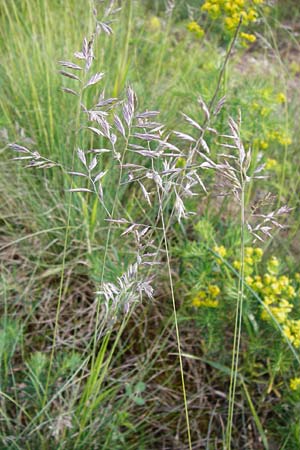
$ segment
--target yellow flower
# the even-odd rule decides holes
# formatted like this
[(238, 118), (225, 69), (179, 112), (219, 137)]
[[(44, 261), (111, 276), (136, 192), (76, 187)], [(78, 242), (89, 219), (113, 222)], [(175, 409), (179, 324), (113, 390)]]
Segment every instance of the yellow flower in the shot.
[(254, 21), (256, 20), (258, 15), (256, 11), (253, 9), (252, 9), (248, 12), (247, 17), (249, 21)]
[(271, 288), (273, 292), (275, 295), (279, 295), (281, 292), (280, 286), (278, 282), (275, 282), (271, 284)]
[(284, 299), (282, 300), (281, 300), (279, 304), (279, 308), (287, 315), (291, 312), (294, 306), (294, 305), (288, 302), (288, 301)]
[(277, 140), (279, 135), (279, 132), (277, 131), (271, 131), (270, 133), (270, 130), (267, 134), (268, 139), (273, 140)]
[(281, 93), (278, 93), (276, 97), (276, 101), (279, 103), (285, 103), (286, 101), (286, 97), (284, 93), (283, 92), (279, 92)]
[(202, 302), (205, 300), (206, 296), (206, 292), (204, 291), (199, 291), (192, 300), (192, 305), (196, 307), (198, 307), (202, 306)]
[(204, 33), (204, 31), (202, 27), (195, 21), (191, 21), (187, 26), (187, 28), (188, 30), (196, 35), (196, 37), (200, 38), (203, 37)]
[(256, 37), (255, 35), (242, 32), (240, 33), (242, 34), (240, 34), (242, 38), (249, 42), (254, 43), (256, 41)]
[(268, 264), (268, 271), (273, 274), (278, 272), (279, 263), (278, 259), (274, 256), (273, 256), (269, 259)]
[(261, 314), (260, 316), (262, 320), (269, 321), (271, 318), (269, 311), (268, 311), (265, 309), (264, 309)]
[(192, 301), (192, 306), (199, 308), (200, 307), (206, 307), (217, 308), (219, 304), (219, 301), (215, 299), (211, 298), (207, 298), (206, 295), (204, 298), (200, 298), (200, 296), (198, 295), (194, 297)]
[(300, 347), (300, 320), (286, 320), (285, 324), (283, 326), (283, 332), (286, 337), (291, 341), (296, 348)]
[(246, 247), (245, 250), (245, 254), (247, 257), (251, 257), (252, 256), (254, 251), (253, 247)]
[(251, 266), (252, 266), (254, 261), (252, 260), (254, 259), (249, 256), (246, 256), (245, 259), (245, 263)]
[(156, 16), (151, 16), (148, 22), (148, 27), (150, 31), (155, 32), (159, 31), (161, 28), (161, 24), (160, 19)]
[(279, 134), (278, 139), (278, 141), (281, 145), (286, 146), (291, 145), (292, 143), (292, 139), (290, 137), (286, 136), (280, 136)]
[(270, 274), (266, 273), (265, 275), (264, 273), (264, 282), (267, 286), (268, 285), (272, 283), (272, 278)]
[(220, 6), (217, 4), (215, 4), (211, 6), (210, 11), (209, 11), (212, 18), (212, 19), (216, 19), (220, 14), (221, 10), (220, 12)]
[(270, 309), (273, 315), (278, 322), (281, 323), (285, 322), (287, 318), (288, 310), (287, 312), (284, 308), (278, 307), (272, 307), (271, 305)]
[(291, 334), (291, 330), (289, 324), (284, 324), (282, 330), (284, 335), (288, 338), (291, 343), (293, 343), (294, 339), (294, 337), (292, 333)]
[(293, 329), (294, 335), (294, 345), (297, 349), (298, 348), (300, 347), (300, 336), (299, 321), (292, 321), (297, 323), (299, 324), (295, 324), (295, 328)]
[(271, 320), (270, 319), (270, 315), (268, 311), (264, 309), (261, 314), (261, 319), (265, 321)]
[(201, 305), (201, 299), (199, 297), (195, 297), (194, 299), (193, 297), (192, 304), (194, 307), (200, 307)]
[(254, 249), (253, 257), (255, 260), (255, 262), (257, 262), (261, 261), (263, 254), (263, 250), (260, 248), (258, 247)]
[(209, 285), (208, 287), (208, 291), (211, 295), (212, 297), (216, 297), (220, 294), (220, 290), (218, 286), (214, 285)]
[(295, 280), (298, 282), (300, 282), (300, 273), (296, 273), (295, 276)]
[(209, 299), (209, 298), (207, 299), (202, 302), (202, 306), (206, 307), (217, 308), (219, 305), (219, 301), (214, 299)]
[(227, 252), (226, 248), (222, 245), (220, 246), (216, 246), (213, 248), (214, 252), (219, 254), (219, 257), (220, 255), (223, 259), (226, 256)]
[[(207, 12), (211, 19), (215, 20), (221, 17), (221, 22), (229, 32), (234, 31), (238, 25), (241, 17), (243, 21), (243, 25), (246, 26), (250, 23), (256, 21), (258, 17), (258, 12), (255, 7), (265, 1), (263, 0), (205, 0), (200, 10)], [(247, 47), (247, 43), (251, 43), (255, 42), (256, 38), (254, 34), (251, 34), (242, 32), (241, 35), (243, 45)]]
[(268, 306), (272, 304), (274, 300), (274, 298), (266, 296), (264, 298), (264, 304)]
[(291, 390), (297, 391), (300, 387), (300, 378), (294, 378), (290, 380), (290, 386)]
[(287, 294), (289, 298), (295, 297), (296, 294), (295, 290), (293, 286), (289, 285), (286, 289), (286, 294)]
[(229, 13), (233, 11), (234, 10), (236, 5), (235, 6), (232, 2), (228, 1), (224, 4), (224, 8), (225, 12)]
[(270, 88), (267, 88), (260, 90), (259, 93), (262, 98), (266, 100), (270, 99), (271, 95), (272, 97), (273, 92)]
[(236, 259), (233, 263), (233, 267), (237, 269), (238, 270), (242, 269), (241, 268), (241, 262), (237, 260)]
[(209, 1), (207, 1), (202, 5), (201, 10), (204, 11), (209, 11), (212, 5), (211, 4)]
[(279, 281), (280, 286), (285, 287), (289, 286), (289, 278), (287, 276), (283, 275), (284, 276), (280, 276), (278, 281)]
[(243, 22), (244, 25), (248, 25), (249, 19), (246, 11), (244, 10), (243, 10), (236, 12), (233, 16), (236, 20), (240, 20), (240, 16), (241, 18), (242, 16)]
[(252, 285), (253, 281), (253, 278), (251, 276), (247, 276), (246, 275), (245, 280), (248, 285)]
[(264, 286), (262, 290), (263, 292), (266, 296), (272, 296), (273, 298), (273, 290), (269, 287), (265, 285)]
[(267, 149), (269, 145), (267, 141), (261, 140), (259, 144), (261, 149), (265, 150), (266, 149)]
[(253, 285), (253, 287), (254, 289), (259, 291), (260, 290), (263, 288), (263, 283), (260, 281), (256, 281)]
[(278, 163), (276, 159), (268, 158), (266, 162), (265, 167), (267, 170), (271, 170), (276, 168), (278, 167)]
[(225, 24), (226, 28), (230, 31), (234, 29), (238, 26), (239, 20), (240, 19), (235, 19), (232, 17), (226, 17), (224, 23), (225, 21)]
[(266, 117), (270, 112), (271, 111), (270, 109), (266, 107), (262, 107), (260, 111), (260, 113), (262, 117)]

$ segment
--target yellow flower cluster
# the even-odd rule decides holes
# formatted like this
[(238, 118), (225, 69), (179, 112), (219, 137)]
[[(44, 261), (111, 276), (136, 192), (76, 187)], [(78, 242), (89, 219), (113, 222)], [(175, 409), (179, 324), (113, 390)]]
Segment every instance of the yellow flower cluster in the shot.
[[(286, 133), (282, 133), (276, 130), (268, 132), (265, 139), (255, 139), (253, 142), (254, 146), (258, 147), (260, 150), (264, 150), (268, 148), (270, 142), (277, 142), (281, 145), (286, 146), (288, 146), (292, 144), (292, 140)], [(262, 110), (260, 112), (262, 115)]]
[(256, 37), (255, 35), (243, 32), (241, 32), (240, 35), (242, 38), (251, 43), (254, 43), (256, 41)]
[[(247, 284), (252, 287), (252, 289), (260, 295), (266, 308), (262, 311), (261, 316), (262, 320), (271, 321), (270, 311), (274, 317), (282, 326), (283, 333), (296, 348), (300, 347), (300, 320), (296, 320), (289, 318), (294, 306), (292, 302), (296, 295), (295, 289), (293, 285), (293, 281), (288, 276), (284, 275), (278, 276), (279, 260), (274, 256), (269, 259), (267, 266), (267, 272), (262, 276), (258, 275), (254, 276), (247, 276), (246, 279)], [(294, 279), (296, 281), (300, 281), (300, 275), (296, 274)]]
[[(251, 108), (263, 117), (267, 117), (272, 112), (272, 108), (268, 106), (264, 106), (267, 104), (264, 102), (260, 102), (254, 101), (251, 106), (253, 107)], [(265, 98), (261, 93), (263, 100), (267, 100), (266, 96)], [(270, 99), (268, 103), (269, 105), (270, 103)], [(272, 103), (274, 103), (273, 101)]]
[(192, 305), (195, 307), (206, 307), (217, 308), (219, 304), (219, 300), (217, 298), (220, 294), (220, 288), (216, 285), (208, 285), (207, 289), (199, 291), (196, 295), (192, 300)]
[(222, 245), (220, 246), (216, 246), (213, 248), (214, 252), (218, 254), (223, 258), (226, 256), (227, 252), (226, 248)]
[(292, 139), (285, 133), (280, 133), (280, 132), (276, 130), (274, 131), (269, 133), (268, 135), (268, 139), (271, 140), (276, 141), (282, 145), (284, 146), (287, 145), (287, 146), (292, 144)]
[(278, 166), (278, 161), (276, 159), (268, 158), (267, 158), (265, 166), (266, 170), (275, 170)]
[[(221, 258), (225, 258), (226, 254), (227, 256), (227, 252), (226, 248), (222, 245), (220, 246), (215, 246), (213, 249), (214, 252), (218, 254)], [(218, 257), (217, 262), (218, 264), (222, 264), (222, 259), (219, 259)]]
[[(257, 6), (264, 3), (265, 0), (206, 0), (200, 10), (207, 12), (210, 18), (214, 20), (221, 18), (226, 29), (231, 32), (235, 30), (238, 25), (241, 17), (242, 19), (242, 23), (246, 26), (256, 21), (258, 16)], [(240, 36), (246, 42), (254, 43), (256, 39), (256, 35), (245, 33), (241, 33)]]
[[(258, 114), (263, 118), (267, 118), (273, 113), (278, 111), (278, 105), (286, 103), (287, 99), (284, 92), (275, 90), (269, 87), (265, 87), (256, 92), (256, 98), (251, 103), (251, 112), (256, 118)], [(254, 147), (259, 150), (264, 150), (268, 148), (272, 142), (282, 145), (290, 145), (292, 141), (287, 132), (274, 129), (275, 125), (274, 121), (266, 121), (262, 121), (264, 131), (264, 135), (253, 140)]]
[(300, 386), (300, 378), (294, 378), (290, 380), (290, 386), (291, 390), (299, 390)]
[(300, 320), (287, 319), (284, 325), (283, 326), (283, 332), (284, 334), (295, 347), (298, 348), (300, 347)]
[(187, 25), (187, 29), (191, 32), (198, 38), (202, 38), (204, 34), (204, 30), (203, 29), (196, 21), (192, 21)]
[(259, 148), (263, 150), (267, 149), (269, 147), (269, 143), (267, 141), (263, 140), (258, 140), (254, 142), (257, 146), (258, 145)]
[[(260, 98), (268, 102), (269, 103), (273, 103), (281, 104), (286, 102), (287, 101), (286, 96), (283, 92), (275, 92), (271, 89), (267, 87), (258, 91)], [(260, 107), (259, 102), (258, 104), (255, 100), (252, 104), (253, 109), (259, 109)]]
[[(273, 274), (277, 274), (278, 273), (279, 263), (279, 259), (274, 256), (272, 256), (269, 260), (267, 264), (267, 268), (269, 273)], [(288, 278), (284, 276), (283, 275), (282, 279), (286, 280), (287, 283)]]
[(276, 97), (277, 104), (278, 103), (286, 103), (287, 100), (285, 94), (283, 92), (279, 92)]
[[(244, 270), (245, 274), (250, 275), (253, 273), (254, 268), (255, 264), (259, 263), (262, 259), (263, 253), (262, 249), (257, 247), (256, 248), (252, 247), (246, 247), (245, 249), (244, 264)], [(242, 269), (241, 268), (241, 262), (240, 260), (237, 260), (233, 261), (233, 267), (238, 270)]]

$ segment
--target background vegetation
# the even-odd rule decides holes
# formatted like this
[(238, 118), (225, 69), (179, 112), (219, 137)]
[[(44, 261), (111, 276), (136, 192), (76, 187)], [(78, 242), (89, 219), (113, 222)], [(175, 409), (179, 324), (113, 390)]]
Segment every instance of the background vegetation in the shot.
[[(105, 204), (114, 219), (124, 217), (130, 222), (152, 225), (155, 263), (152, 267), (154, 298), (130, 302), (129, 311), (117, 308), (113, 315), (103, 313), (100, 292), (103, 281), (112, 283), (128, 271), (136, 256), (136, 246), (120, 225), (107, 223), (103, 205), (89, 193), (68, 191), (78, 186), (68, 171), (83, 170), (74, 148), (106, 148), (107, 138), (78, 131), (84, 122), (76, 97), (62, 91), (60, 87), (74, 88), (73, 80), (60, 75), (58, 61), (75, 61), (73, 55), (94, 30), (93, 3), (75, 0), (18, 0), (0, 3), (0, 58), (1, 197), (0, 238), (1, 263), (0, 381), (0, 448), (7, 449), (245, 449), (300, 449), (300, 399), (299, 350), (300, 346), (299, 191), (299, 74), (299, 6), (297, 1), (153, 1), (123, 0), (120, 8), (108, 21), (114, 33), (101, 32), (95, 40), (93, 70), (106, 75), (84, 95), (89, 105), (105, 90), (105, 97), (125, 100), (129, 84), (137, 95), (137, 111), (160, 111), (159, 119), (168, 134), (174, 129), (195, 137), (195, 130), (181, 113), (205, 125), (205, 108), (217, 94), (216, 102), (226, 95), (226, 103), (210, 125), (218, 131), (205, 137), (214, 162), (220, 152), (232, 150), (220, 147), (221, 135), (229, 135), (228, 116), (237, 121), (241, 110), (241, 136), (246, 150), (252, 148), (251, 176), (258, 165), (265, 164), (263, 180), (250, 180), (245, 197), (245, 209), (261, 215), (288, 204), (291, 210), (264, 240), (253, 242), (253, 235), (246, 230), (241, 247), (240, 204), (227, 195), (218, 195), (224, 190), (225, 176), (206, 169), (200, 173), (208, 192), (197, 186), (194, 195), (186, 200), (186, 209), (194, 213), (176, 221), (173, 212), (175, 197), (147, 205), (142, 190), (126, 183), (118, 160), (101, 155), (101, 171), (110, 170), (103, 178)], [(18, 154), (8, 144), (22, 145), (57, 163), (58, 167), (26, 167), (26, 161), (12, 161)], [(172, 142), (185, 156), (174, 161), (184, 176), (191, 143), (174, 134)], [(241, 280), (244, 290), (241, 330), (234, 325), (239, 312)], [(233, 344), (239, 339), (238, 371), (232, 366)], [(147, 158), (140, 155), (133, 162), (153, 168)], [(95, 3), (99, 16), (110, 2)], [(235, 41), (233, 37), (242, 15), (243, 21)], [(182, 374), (185, 382), (186, 402), (183, 395)], [(232, 409), (232, 430), (227, 428)], [(235, 392), (229, 387), (236, 378)]]

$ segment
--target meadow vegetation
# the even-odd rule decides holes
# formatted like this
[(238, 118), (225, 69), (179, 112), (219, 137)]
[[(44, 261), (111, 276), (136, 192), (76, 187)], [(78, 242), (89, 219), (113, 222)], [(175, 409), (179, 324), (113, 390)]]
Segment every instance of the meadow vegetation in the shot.
[(18, 0), (0, 3), (0, 169), (2, 182), (0, 192), (1, 311), (0, 328), (0, 449), (21, 450), (101, 449), (106, 450), (203, 449), (299, 450), (300, 446), (300, 394), (299, 137), (299, 24), (300, 9), (297, 1), (243, 0), (89, 0)]

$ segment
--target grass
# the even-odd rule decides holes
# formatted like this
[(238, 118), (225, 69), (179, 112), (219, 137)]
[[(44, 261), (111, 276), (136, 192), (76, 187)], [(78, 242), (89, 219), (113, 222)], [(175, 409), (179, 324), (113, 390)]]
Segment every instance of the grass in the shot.
[[(61, 86), (76, 89), (76, 82), (59, 74), (59, 59), (83, 63), (71, 57), (94, 30), (93, 2), (29, 0), (0, 5), (1, 91), (0, 97), (1, 159), (1, 281), (2, 313), (0, 339), (1, 367), (0, 437), (2, 449), (102, 449), (206, 448), (299, 449), (299, 393), (297, 382), (299, 370), (298, 329), (299, 312), (298, 239), (298, 131), (296, 121), (300, 103), (294, 94), (300, 74), (293, 57), (298, 48), (296, 23), (297, 5), (291, 2), (291, 16), (280, 2), (267, 11), (261, 6), (259, 22), (241, 30), (255, 32), (258, 40), (247, 48), (227, 34), (221, 18), (212, 18), (198, 9), (203, 2), (194, 1), (189, 11), (184, 1), (170, 3), (167, 12), (163, 2), (125, 1), (121, 10), (106, 19), (114, 34), (101, 33), (94, 43), (95, 60), (85, 80), (98, 71), (106, 74), (100, 82), (80, 91), (79, 99), (61, 90)], [(268, 178), (250, 180), (236, 203), (231, 195), (219, 196), (233, 186), (226, 184), (236, 166), (224, 168), (218, 153), (234, 153), (236, 149), (220, 147), (230, 132), (228, 116), (237, 121), (241, 109), (240, 140), (252, 150), (249, 178), (260, 163), (266, 163)], [(116, 97), (122, 100), (104, 115), (117, 139), (89, 132), (86, 125), (102, 129), (100, 122), (88, 122), (80, 107), (81, 101), (91, 108), (104, 90), (105, 98)], [(245, 224), (257, 227), (265, 214), (286, 204), (293, 208), (287, 218), (274, 216), (272, 237), (255, 243)], [(7, 147), (11, 143), (22, 145), (57, 163), (57, 167), (24, 169), (24, 161), (11, 161), (11, 157), (23, 155)], [(160, 115), (147, 120), (165, 124), (165, 134), (160, 136), (142, 118), (127, 121), (122, 109), (125, 103), (139, 112), (160, 110)], [(85, 168), (76, 149), (111, 148), (111, 153), (98, 154), (96, 169)], [(82, 187), (95, 190), (95, 175), (103, 170), (102, 195), (81, 191)], [(197, 20), (206, 33), (201, 39), (186, 29), (190, 20)], [(172, 147), (165, 147), (158, 158), (151, 155), (167, 135)], [(215, 116), (213, 110), (224, 94), (227, 102)], [(276, 198), (264, 205), (264, 195), (271, 190)], [(107, 1), (97, 6), (98, 18), (102, 17)], [(128, 183), (128, 172), (140, 177), (136, 183)], [(252, 256), (258, 247), (263, 250), (260, 258)], [(195, 169), (208, 191), (195, 179)], [(83, 172), (87, 177), (71, 175), (70, 171)], [(129, 86), (134, 90), (138, 101), (133, 101)], [(94, 155), (85, 153), (88, 166)], [(142, 128), (136, 128), (136, 120), (143, 120)], [(187, 138), (171, 130), (177, 130), (192, 137)], [(173, 172), (163, 173), (167, 163)], [(185, 196), (191, 188), (197, 196)], [(261, 217), (251, 217), (251, 208), (255, 211)], [(242, 163), (239, 168), (242, 182), (244, 175)], [(113, 114), (117, 114), (122, 124), (115, 122)], [(277, 223), (289, 225), (283, 231)], [(135, 133), (157, 135), (149, 138)]]

